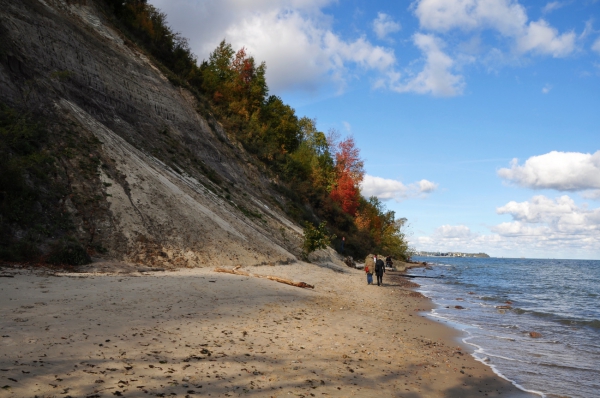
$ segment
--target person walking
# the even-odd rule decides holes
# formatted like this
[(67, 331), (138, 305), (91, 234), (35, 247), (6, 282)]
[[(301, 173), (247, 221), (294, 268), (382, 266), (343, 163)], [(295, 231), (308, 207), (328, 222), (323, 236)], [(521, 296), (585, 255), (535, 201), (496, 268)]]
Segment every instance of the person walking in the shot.
[(391, 268), (393, 267), (393, 263), (391, 255), (388, 255), (386, 258), (386, 268)]
[[(373, 283), (373, 275), (375, 262), (373, 261), (374, 262), (369, 261), (370, 259), (371, 258), (367, 258), (367, 260), (365, 264), (365, 270), (367, 277), (367, 281), (368, 285), (374, 284)], [(375, 260), (375, 258), (372, 259)]]
[(383, 284), (382, 279), (383, 275), (385, 271), (385, 265), (382, 259), (376, 259), (375, 264), (375, 272), (377, 279), (377, 285), (380, 286)]

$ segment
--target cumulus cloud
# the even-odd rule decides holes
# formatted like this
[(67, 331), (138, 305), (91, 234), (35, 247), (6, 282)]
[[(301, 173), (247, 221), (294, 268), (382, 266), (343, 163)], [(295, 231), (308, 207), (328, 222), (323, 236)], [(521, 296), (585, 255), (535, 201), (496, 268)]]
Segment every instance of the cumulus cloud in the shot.
[(518, 159), (513, 159), (510, 168), (502, 168), (497, 172), (500, 177), (519, 186), (534, 189), (552, 189), (560, 191), (579, 191), (591, 189), (600, 189), (600, 151), (590, 154), (571, 152), (561, 152), (553, 151), (546, 154), (529, 158), (523, 165), (519, 165)]
[(385, 39), (389, 34), (397, 32), (401, 29), (401, 25), (393, 20), (390, 16), (384, 13), (379, 12), (377, 18), (373, 22), (373, 29), (375, 33), (379, 39)]
[(510, 214), (514, 221), (501, 224), (491, 229), (502, 236), (517, 236), (536, 237), (545, 241), (554, 240), (568, 240), (579, 239), (600, 244), (600, 208), (590, 209), (585, 206), (578, 206), (567, 194), (553, 200), (540, 194), (527, 201), (518, 203), (513, 201), (497, 209), (497, 214)]
[[(346, 41), (332, 30), (330, 17), (321, 11), (323, 7), (333, 2), (333, 0), (260, 0), (256, 1), (238, 0), (207, 0), (199, 2), (192, 0), (150, 0), (151, 3), (168, 14), (169, 22), (189, 38), (193, 50), (200, 59), (206, 59), (222, 39), (226, 39), (235, 48), (246, 47), (247, 51), (259, 61), (265, 61), (267, 65), (267, 77), (270, 88), (275, 91), (298, 89), (313, 91), (333, 80), (340, 90), (355, 74), (357, 69), (379, 71), (384, 81), (392, 73), (396, 59), (392, 49), (374, 45), (363, 37)], [(388, 31), (393, 26), (388, 24)]]
[(581, 194), (582, 197), (586, 199), (596, 200), (600, 200), (600, 190), (586, 190), (588, 191), (583, 191)]
[(543, 19), (536, 21), (529, 21), (525, 8), (516, 0), (416, 0), (415, 13), (419, 20), (421, 27), (425, 29), (440, 32), (447, 32), (454, 29), (459, 29), (466, 32), (476, 30), (489, 29), (496, 30), (502, 35), (514, 41), (516, 51), (523, 53), (534, 53), (551, 55), (555, 57), (563, 57), (572, 53), (575, 49), (576, 36), (574, 32), (560, 34)]
[(437, 251), (484, 252), (505, 256), (537, 255), (542, 256), (597, 258), (600, 253), (600, 208), (591, 209), (584, 205), (577, 205), (573, 199), (566, 195), (553, 199), (540, 195), (523, 202), (512, 201), (496, 209), (497, 214), (511, 216), (512, 220), (490, 227), (490, 234), (473, 233), (466, 225), (444, 225), (436, 229), (431, 235), (418, 237), (413, 243), (418, 250)]
[(439, 184), (423, 179), (417, 183), (420, 192), (423, 193), (430, 193), (434, 191), (438, 188)]
[(426, 236), (422, 236), (418, 237), (411, 242), (417, 250), (428, 251), (453, 252), (484, 252), (489, 251), (490, 246), (495, 245), (501, 238), (497, 235), (483, 235), (473, 232), (467, 225), (442, 225), (434, 230), (433, 234)]
[(448, 31), (452, 29), (473, 30), (487, 27), (495, 29), (506, 35), (514, 35), (521, 30), (528, 20), (524, 7), (514, 1), (508, 0), (419, 0), (416, 4), (415, 13), (422, 27), (429, 30), (442, 31)]
[(433, 192), (438, 188), (438, 184), (424, 179), (420, 181), (406, 185), (400, 181), (373, 176), (366, 174), (361, 185), (361, 192), (365, 197), (375, 196), (382, 200), (388, 200), (393, 199), (398, 202), (412, 198), (424, 197), (428, 194)]
[(393, 85), (392, 89), (398, 92), (413, 92), (423, 94), (429, 93), (435, 96), (454, 96), (462, 94), (464, 87), (464, 79), (462, 75), (454, 74), (452, 70), (455, 63), (453, 59), (443, 51), (445, 45), (442, 40), (430, 34), (417, 33), (413, 37), (414, 44), (420, 49), (423, 54), (424, 60), (424, 67), (419, 73), (408, 78)]
[(465, 239), (473, 237), (474, 235), (468, 227), (464, 225), (453, 226), (449, 225), (444, 225), (436, 229), (435, 234), (445, 239)]
[(546, 21), (541, 20), (536, 22), (532, 22), (527, 26), (525, 30), (517, 39), (517, 47), (522, 52), (533, 52), (551, 55), (555, 57), (563, 57), (568, 55), (575, 50), (575, 42), (576, 36), (574, 32), (566, 33), (559, 35), (557, 30), (549, 25)]
[(517, 222), (532, 223), (543, 223), (548, 222), (566, 217), (570, 215), (576, 214), (578, 209), (575, 203), (569, 196), (565, 195), (560, 197), (555, 200), (550, 199), (543, 195), (535, 196), (529, 201), (517, 203), (519, 202), (512, 201), (504, 206), (497, 208), (497, 214), (510, 214)]

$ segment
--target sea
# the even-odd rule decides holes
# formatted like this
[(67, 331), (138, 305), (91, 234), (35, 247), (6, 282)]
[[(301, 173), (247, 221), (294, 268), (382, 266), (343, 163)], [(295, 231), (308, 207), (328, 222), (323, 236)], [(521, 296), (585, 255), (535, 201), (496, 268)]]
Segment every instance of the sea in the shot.
[[(420, 285), (419, 291), (432, 299), (436, 306), (428, 315), (463, 331), (461, 340), (472, 349), (472, 355), (521, 389), (547, 398), (566, 397), (600, 397), (600, 260), (515, 259), (499, 258), (414, 257), (413, 261), (426, 261), (429, 267), (412, 269), (408, 273), (416, 277), (412, 280)], [(540, 333), (541, 337), (532, 338), (530, 332)]]

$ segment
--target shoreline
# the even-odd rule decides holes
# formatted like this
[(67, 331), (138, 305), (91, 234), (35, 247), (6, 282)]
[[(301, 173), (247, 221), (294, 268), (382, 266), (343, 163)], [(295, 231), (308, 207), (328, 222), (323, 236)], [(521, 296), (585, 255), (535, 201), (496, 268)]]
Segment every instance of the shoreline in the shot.
[[(465, 341), (473, 336), (465, 329), (476, 327), (474, 326), (457, 322), (438, 314), (435, 309), (441, 305), (437, 303), (431, 298), (426, 296), (432, 302), (432, 308), (426, 312), (427, 317), (434, 322), (438, 323), (444, 327), (448, 327), (458, 332), (455, 338), (457, 343), (463, 346), (466, 350), (470, 351), (470, 355), (478, 362), (492, 370), (496, 376), (510, 383), (516, 388), (531, 397), (544, 397), (543, 393), (533, 390), (529, 390), (504, 375), (495, 365), (486, 363), (483, 359), (478, 358), (473, 354), (484, 348), (472, 343)], [(430, 263), (414, 261), (416, 262), (404, 263), (404, 273), (416, 268), (431, 267)], [(422, 294), (420, 286), (414, 288)]]
[(533, 397), (499, 376), (456, 344), (461, 332), (421, 314), (436, 307), (433, 301), (414, 290), (414, 283), (392, 272), (386, 273), (383, 287), (367, 286), (363, 271), (332, 263), (318, 265), (298, 262), (290, 265), (242, 267), (245, 271), (315, 284), (314, 290), (285, 285), (270, 280), (218, 273), (206, 268), (183, 269), (168, 272), (88, 273), (61, 273), (48, 270), (29, 271), (17, 268), (4, 268), (2, 273), (15, 275), (0, 281), (1, 318), (0, 397), (39, 396), (61, 394), (65, 396), (150, 396), (160, 394), (228, 396), (286, 396), (290, 393), (308, 396), (474, 397), (478, 396)]
[(521, 391), (530, 394), (531, 397), (542, 397), (546, 396), (541, 391), (529, 390), (509, 378), (505, 375), (493, 364), (486, 363), (484, 359), (480, 359), (474, 355), (479, 350), (485, 349), (484, 348), (476, 344), (465, 341), (473, 337), (466, 329), (470, 328), (474, 328), (474, 326), (453, 321), (437, 314), (432, 311), (426, 314), (435, 322), (441, 323), (443, 322), (448, 324), (443, 327), (449, 327), (457, 331), (459, 335), (456, 342), (466, 348), (474, 359), (492, 370), (496, 376), (510, 383)]

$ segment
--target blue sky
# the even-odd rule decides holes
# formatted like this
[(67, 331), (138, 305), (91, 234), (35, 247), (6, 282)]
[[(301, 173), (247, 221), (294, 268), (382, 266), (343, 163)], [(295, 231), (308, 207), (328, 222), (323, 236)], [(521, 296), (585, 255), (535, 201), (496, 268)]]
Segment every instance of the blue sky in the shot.
[(153, 0), (149, 1), (166, 13), (172, 28), (189, 38), (192, 49), (201, 61), (225, 38), (236, 48), (244, 47), (258, 60), (267, 62), (267, 80), (272, 93), (280, 96), (302, 116), (316, 118), (320, 131), (337, 130), (343, 135), (352, 134), (361, 150), (367, 174), (362, 188), (364, 193), (377, 195), (400, 217), (408, 218), (411, 244), (418, 250), (482, 252), (504, 257), (600, 258), (600, 0), (566, 1), (466, 0), (367, 1), (361, 0)]

